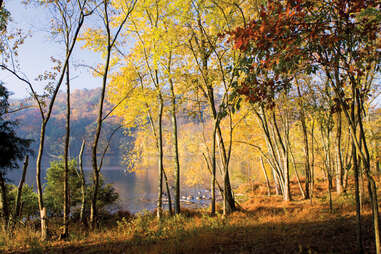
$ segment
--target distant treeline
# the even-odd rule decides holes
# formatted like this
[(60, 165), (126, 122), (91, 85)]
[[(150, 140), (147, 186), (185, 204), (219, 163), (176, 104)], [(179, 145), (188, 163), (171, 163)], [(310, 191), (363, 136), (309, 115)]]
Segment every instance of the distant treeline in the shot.
[[(90, 165), (90, 152), (91, 140), (94, 134), (96, 115), (96, 108), (100, 90), (99, 88), (96, 89), (78, 89), (73, 91), (71, 96), (72, 100), (71, 121), (70, 156), (74, 157), (78, 156), (83, 138), (87, 141), (87, 146), (84, 155), (84, 161), (85, 167)], [(45, 147), (46, 151), (43, 159), (43, 163), (48, 165), (49, 161), (53, 160), (62, 155), (63, 151), (65, 131), (65, 114), (66, 106), (64, 93), (59, 93), (53, 112), (53, 116), (47, 126)], [(13, 108), (26, 108), (10, 115), (12, 119), (16, 119), (19, 123), (17, 130), (18, 134), (23, 137), (33, 139), (32, 149), (37, 152), (39, 137), (40, 133), (41, 119), (37, 108), (33, 107), (31, 100), (27, 99), (19, 99), (12, 102)], [(119, 129), (114, 135), (105, 159), (105, 165), (114, 166), (119, 165), (121, 161), (120, 159), (123, 151), (129, 147), (133, 141), (131, 137), (124, 134), (125, 129)], [(120, 123), (120, 119), (112, 116), (104, 124), (104, 128), (102, 132), (102, 139), (101, 144), (97, 151), (101, 154), (112, 131), (118, 127)], [(106, 113), (111, 110), (112, 106), (106, 102)], [(111, 157), (113, 159), (106, 159)]]

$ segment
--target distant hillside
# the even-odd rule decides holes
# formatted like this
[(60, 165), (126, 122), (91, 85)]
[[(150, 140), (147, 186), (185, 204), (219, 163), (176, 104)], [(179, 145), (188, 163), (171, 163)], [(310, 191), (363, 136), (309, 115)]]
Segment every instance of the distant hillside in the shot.
[[(71, 95), (71, 126), (70, 155), (74, 157), (78, 156), (82, 140), (86, 138), (87, 144), (85, 155), (85, 165), (89, 164), (90, 158), (89, 154), (96, 124), (97, 110), (98, 101), (100, 93), (100, 88), (88, 90), (89, 89), (74, 90)], [(63, 154), (63, 149), (65, 133), (66, 93), (59, 93), (54, 106), (52, 117), (49, 122), (47, 127), (47, 131), (44, 161), (45, 163)], [(29, 108), (11, 114), (11, 119), (17, 119), (19, 123), (17, 131), (21, 136), (35, 140), (33, 143), (33, 150), (37, 153), (41, 122), (40, 114), (37, 108)], [(122, 152), (121, 147), (126, 145), (132, 139), (123, 135), (123, 130), (121, 129), (114, 135), (108, 154), (105, 165), (115, 166), (119, 164), (119, 159)], [(119, 118), (112, 117), (104, 122), (101, 143), (98, 152), (101, 153), (108, 137), (113, 130), (119, 126)], [(31, 105), (31, 100), (16, 100), (12, 102), (14, 107), (21, 105)], [(105, 107), (105, 114), (113, 107), (106, 102)]]

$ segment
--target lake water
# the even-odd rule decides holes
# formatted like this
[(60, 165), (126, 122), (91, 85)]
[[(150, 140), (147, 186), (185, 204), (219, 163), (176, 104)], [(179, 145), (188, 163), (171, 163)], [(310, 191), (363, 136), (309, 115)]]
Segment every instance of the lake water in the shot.
[[(105, 167), (101, 172), (106, 183), (112, 184), (116, 191), (119, 193), (118, 208), (122, 210), (127, 210), (133, 213), (141, 211), (144, 209), (151, 210), (156, 207), (157, 194), (158, 188), (157, 184), (158, 180), (158, 176), (157, 169), (147, 169), (134, 172), (126, 172), (120, 167)], [(201, 196), (209, 197), (209, 193), (199, 186), (191, 186), (193, 187), (182, 186), (182, 191), (181, 196), (186, 199), (191, 199), (183, 202), (181, 206), (192, 207), (198, 207), (207, 206), (211, 200), (205, 199), (196, 199), (196, 197)], [(13, 170), (7, 174), (7, 178), (13, 183), (17, 185), (21, 176), (21, 170)], [(34, 167), (30, 166), (26, 178), (26, 184), (35, 186), (35, 171)], [(85, 169), (86, 175), (91, 176), (91, 169)], [(41, 177), (44, 183), (45, 170)], [(171, 194), (173, 200), (174, 192), (172, 188)], [(89, 184), (90, 179), (86, 180)], [(165, 187), (163, 192), (166, 192)]]

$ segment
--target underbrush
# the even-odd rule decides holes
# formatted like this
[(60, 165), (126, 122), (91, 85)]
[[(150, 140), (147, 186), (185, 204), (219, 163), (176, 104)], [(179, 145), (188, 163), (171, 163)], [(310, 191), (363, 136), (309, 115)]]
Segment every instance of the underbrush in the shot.
[[(211, 217), (207, 209), (189, 210), (183, 209), (181, 214), (171, 217), (166, 213), (161, 220), (156, 219), (156, 214), (151, 211), (144, 211), (133, 216), (128, 213), (120, 213), (113, 216), (104, 216), (99, 229), (92, 231), (78, 223), (70, 224), (70, 236), (66, 241), (59, 240), (58, 236), (62, 231), (59, 219), (49, 220), (50, 240), (46, 242), (40, 241), (39, 236), (38, 225), (20, 226), (15, 228), (15, 234), (0, 233), (0, 252), (13, 253), (58, 253), (181, 253), (281, 253), (356, 253), (355, 236), (355, 216), (354, 197), (352, 193), (337, 195), (333, 193), (333, 199), (334, 213), (330, 213), (328, 208), (327, 193), (321, 192), (314, 197), (313, 202), (296, 197), (293, 202), (284, 202), (280, 196), (265, 196), (261, 190), (259, 194), (248, 191), (243, 197), (240, 206), (244, 209), (224, 217), (219, 208), (216, 216)], [(370, 211), (367, 199), (363, 197), (364, 245), (369, 249), (368, 253), (372, 253), (373, 247)]]

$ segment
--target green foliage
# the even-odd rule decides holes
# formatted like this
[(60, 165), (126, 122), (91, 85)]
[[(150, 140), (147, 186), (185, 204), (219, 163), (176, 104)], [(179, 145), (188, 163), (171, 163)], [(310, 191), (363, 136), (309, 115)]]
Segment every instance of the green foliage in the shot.
[[(47, 182), (44, 193), (44, 198), (49, 212), (53, 215), (59, 215), (62, 213), (63, 207), (64, 189), (63, 191), (64, 173), (64, 164), (63, 159), (59, 161), (54, 161), (50, 163), (50, 166), (47, 170), (46, 176), (45, 178)], [(81, 195), (80, 190), (81, 183), (79, 178), (76, 173), (77, 164), (75, 160), (68, 161), (69, 171), (68, 181), (69, 189), (69, 193), (70, 206), (76, 205), (80, 200)]]
[(125, 236), (133, 238), (133, 243), (138, 245), (141, 244), (148, 244), (151, 242), (155, 242), (162, 239), (171, 239), (175, 240), (175, 244), (181, 244), (183, 240), (193, 235), (197, 235), (200, 231), (207, 232), (217, 232), (224, 229), (228, 226), (227, 220), (221, 215), (214, 217), (210, 217), (207, 213), (203, 213), (200, 218), (198, 223), (194, 223), (195, 217), (188, 217), (183, 214), (178, 214), (171, 217), (166, 217), (159, 221), (157, 219), (154, 213), (148, 211), (144, 211), (138, 214), (133, 218), (129, 219), (123, 218), (119, 221), (117, 221), (117, 228), (119, 233)]
[[(20, 204), (21, 202), (21, 218), (25, 218), (29, 219), (34, 216), (38, 215), (38, 211), (37, 193), (34, 192), (33, 187), (30, 186), (26, 184), (24, 184), (22, 191), (21, 199)], [(8, 206), (10, 214), (15, 214), (15, 205), (17, 194), (18, 187), (16, 185), (12, 184), (6, 184)], [(1, 214), (2, 210), (1, 212), (0, 210), (0, 216)]]
[(18, 167), (18, 160), (20, 160), (26, 155), (24, 154), (30, 153), (29, 147), (32, 140), (20, 138), (16, 135), (15, 128), (17, 126), (17, 122), (8, 120), (3, 117), (8, 113), (9, 105), (8, 101), (9, 93), (0, 80), (0, 141), (1, 139), (0, 148), (0, 173), (4, 174), (6, 169)]
[[(112, 184), (104, 184), (104, 181), (102, 175), (100, 178), (100, 189), (98, 190), (97, 199), (98, 197), (97, 203), (97, 207), (100, 211), (101, 210), (107, 206), (113, 204), (118, 200), (119, 196), (119, 195), (115, 190)], [(86, 201), (89, 205), (90, 201), (90, 200), (93, 195), (93, 190), (90, 185), (89, 187), (88, 185), (86, 192), (87, 196), (86, 197)]]
[(146, 210), (145, 210), (135, 216), (136, 217), (128, 221), (126, 218), (122, 218), (122, 220), (117, 222), (118, 231), (127, 235), (140, 235), (145, 238), (149, 232), (148, 228), (149, 229), (153, 225), (151, 225), (154, 220), (155, 216), (153, 214)]
[[(38, 193), (34, 192), (33, 187), (26, 184), (23, 185), (23, 186), (21, 198), (21, 208), (22, 206), (21, 214), (21, 218), (30, 218), (39, 214), (38, 205), (38, 199), (37, 194)], [(11, 209), (12, 214), (14, 214), (15, 204), (17, 195), (17, 191), (18, 189), (16, 185), (10, 184), (11, 185), (7, 185), (8, 195), (9, 208)]]
[[(62, 215), (63, 209), (63, 202), (64, 192), (63, 188), (64, 174), (64, 161), (62, 160), (51, 162), (50, 166), (47, 170), (47, 173), (45, 178), (47, 182), (44, 193), (44, 199), (50, 215), (54, 216), (58, 216)], [(69, 175), (68, 179), (69, 183), (69, 198), (71, 207), (78, 205), (81, 201), (81, 180), (77, 172), (77, 164), (74, 159), (69, 161), (68, 165), (69, 167)], [(118, 194), (110, 184), (104, 184), (104, 181), (101, 177), (97, 203), (99, 209), (101, 209), (108, 205), (114, 204), (118, 198)], [(89, 204), (92, 196), (92, 186), (86, 186), (86, 203)]]

